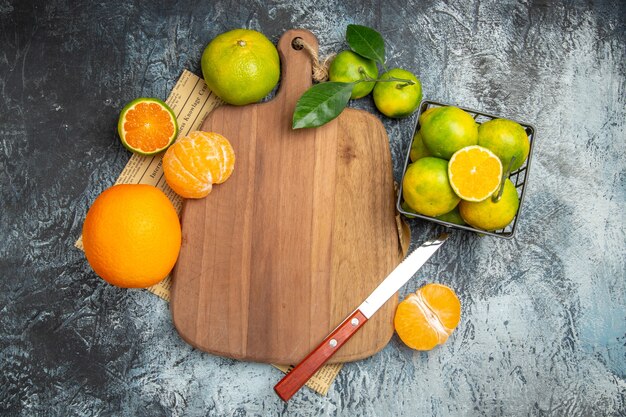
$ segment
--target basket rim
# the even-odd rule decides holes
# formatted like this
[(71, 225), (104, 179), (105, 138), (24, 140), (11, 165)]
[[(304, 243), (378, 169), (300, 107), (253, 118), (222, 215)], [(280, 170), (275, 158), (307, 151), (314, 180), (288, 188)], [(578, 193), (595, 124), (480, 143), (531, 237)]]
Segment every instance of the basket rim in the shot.
[[(530, 123), (520, 121), (516, 119), (494, 114), (455, 104), (445, 103), (427, 99), (423, 99), (419, 105), (415, 124), (412, 131), (412, 136), (405, 154), (405, 158), (397, 195), (396, 208), (398, 212), (403, 214), (406, 218), (417, 218), (435, 223), (450, 228), (458, 229), (473, 232), (482, 235), (486, 235), (509, 239), (513, 238), (517, 229), (517, 223), (521, 216), (526, 190), (529, 180), (529, 175), (536, 136), (536, 129), (534, 125)], [(420, 214), (406, 211), (401, 206), (403, 200), (403, 182), (406, 171), (410, 163), (410, 152), (415, 134), (420, 128), (419, 118), (423, 111), (432, 106), (439, 107), (453, 106), (472, 114), (474, 119), (481, 116), (491, 119), (507, 119), (515, 122), (524, 127), (529, 138), (529, 151), (527, 159), (519, 169), (509, 174), (509, 179), (513, 176), (519, 175), (523, 172), (524, 178), (522, 182), (517, 185), (519, 200), (519, 204), (517, 212), (512, 222), (504, 228), (493, 231), (487, 231), (475, 228), (468, 225), (461, 225), (441, 220)], [(511, 230), (507, 232), (505, 230), (510, 227)]]

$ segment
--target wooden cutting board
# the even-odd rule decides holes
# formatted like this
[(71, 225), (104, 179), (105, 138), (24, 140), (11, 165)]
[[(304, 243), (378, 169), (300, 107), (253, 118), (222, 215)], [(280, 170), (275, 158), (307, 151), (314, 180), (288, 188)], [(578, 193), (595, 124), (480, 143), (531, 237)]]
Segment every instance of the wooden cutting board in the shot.
[[(292, 30), (285, 33), (278, 44), (282, 67), (281, 84), (276, 97), (268, 102), (240, 107), (224, 105), (210, 113), (200, 129), (220, 133), (231, 141), (237, 156), (233, 176), (203, 199), (185, 201), (182, 210), (183, 244), (174, 272), (171, 306), (174, 323), (182, 338), (198, 349), (215, 354), (245, 360), (284, 364), (297, 363), (353, 310), (402, 259), (395, 219), (393, 177), (388, 139), (384, 127), (376, 117), (364, 111), (347, 109), (335, 120), (320, 128), (293, 130), (291, 124), (296, 101), (311, 85), (312, 64), (308, 52), (291, 47), (297, 36), (317, 50), (317, 40), (309, 31)], [(395, 296), (333, 358), (334, 362), (352, 361), (372, 355), (384, 347), (393, 334), (392, 319), (398, 301)]]

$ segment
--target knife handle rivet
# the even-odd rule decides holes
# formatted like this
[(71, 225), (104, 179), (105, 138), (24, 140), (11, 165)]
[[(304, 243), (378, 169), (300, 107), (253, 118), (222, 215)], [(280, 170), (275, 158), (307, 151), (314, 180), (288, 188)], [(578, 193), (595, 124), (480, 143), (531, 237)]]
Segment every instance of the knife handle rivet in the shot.
[(351, 324), (353, 327), (358, 325), (359, 324), (359, 320), (357, 318), (353, 318), (351, 321)]
[(329, 341), (329, 345), (334, 348), (335, 347), (337, 346), (337, 341), (336, 339), (332, 339)]

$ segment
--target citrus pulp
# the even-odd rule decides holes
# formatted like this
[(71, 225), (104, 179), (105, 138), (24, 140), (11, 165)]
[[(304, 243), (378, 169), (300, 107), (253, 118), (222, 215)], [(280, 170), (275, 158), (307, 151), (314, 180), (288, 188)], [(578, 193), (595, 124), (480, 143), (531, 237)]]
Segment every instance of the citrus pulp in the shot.
[(170, 107), (164, 102), (156, 98), (137, 98), (126, 105), (121, 112), (118, 121), (118, 133), (123, 145), (132, 152), (144, 155), (152, 155), (167, 149), (174, 141), (178, 133), (178, 126), (176, 116)]
[(477, 145), (473, 145), (461, 149), (453, 154), (448, 164), (448, 176), (452, 187), (456, 194), (464, 200), (469, 201), (481, 201), (489, 197), (498, 189), (501, 182), (503, 172), (503, 168), (499, 158), (494, 153), (487, 149)]
[(460, 321), (461, 311), (460, 301), (452, 289), (442, 284), (427, 284), (414, 293), (408, 295), (398, 306), (394, 318), (394, 327), (401, 340), (409, 347), (416, 350), (431, 350), (437, 345), (445, 343)]

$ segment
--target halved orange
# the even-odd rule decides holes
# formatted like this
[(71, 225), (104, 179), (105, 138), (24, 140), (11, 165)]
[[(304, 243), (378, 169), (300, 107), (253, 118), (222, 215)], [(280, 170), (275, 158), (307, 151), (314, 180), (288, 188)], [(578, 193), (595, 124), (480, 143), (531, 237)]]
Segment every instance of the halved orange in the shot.
[(502, 178), (503, 168), (501, 161), (493, 152), (486, 148), (476, 145), (472, 145), (463, 148), (454, 153), (450, 159), (448, 165), (448, 175), (451, 187), (460, 198), (466, 201), (478, 202), (486, 199), (492, 195), (499, 187)]
[(211, 192), (213, 184), (220, 184), (227, 180), (234, 170), (235, 154), (230, 142), (223, 136), (213, 132), (193, 131), (186, 136), (177, 140), (166, 152), (162, 161), (165, 178), (167, 183), (176, 193), (185, 198), (202, 198)]
[(461, 309), (460, 301), (452, 289), (442, 284), (432, 283), (422, 287), (415, 293), (410, 294), (398, 305), (394, 319), (394, 327), (400, 338), (408, 347), (417, 350), (431, 350), (437, 345), (445, 343), (460, 321)]
[(127, 104), (120, 113), (118, 124), (118, 132), (123, 145), (132, 152), (144, 155), (153, 155), (167, 149), (174, 141), (178, 133), (178, 125), (176, 117), (171, 108), (164, 102), (156, 98), (138, 98)]

